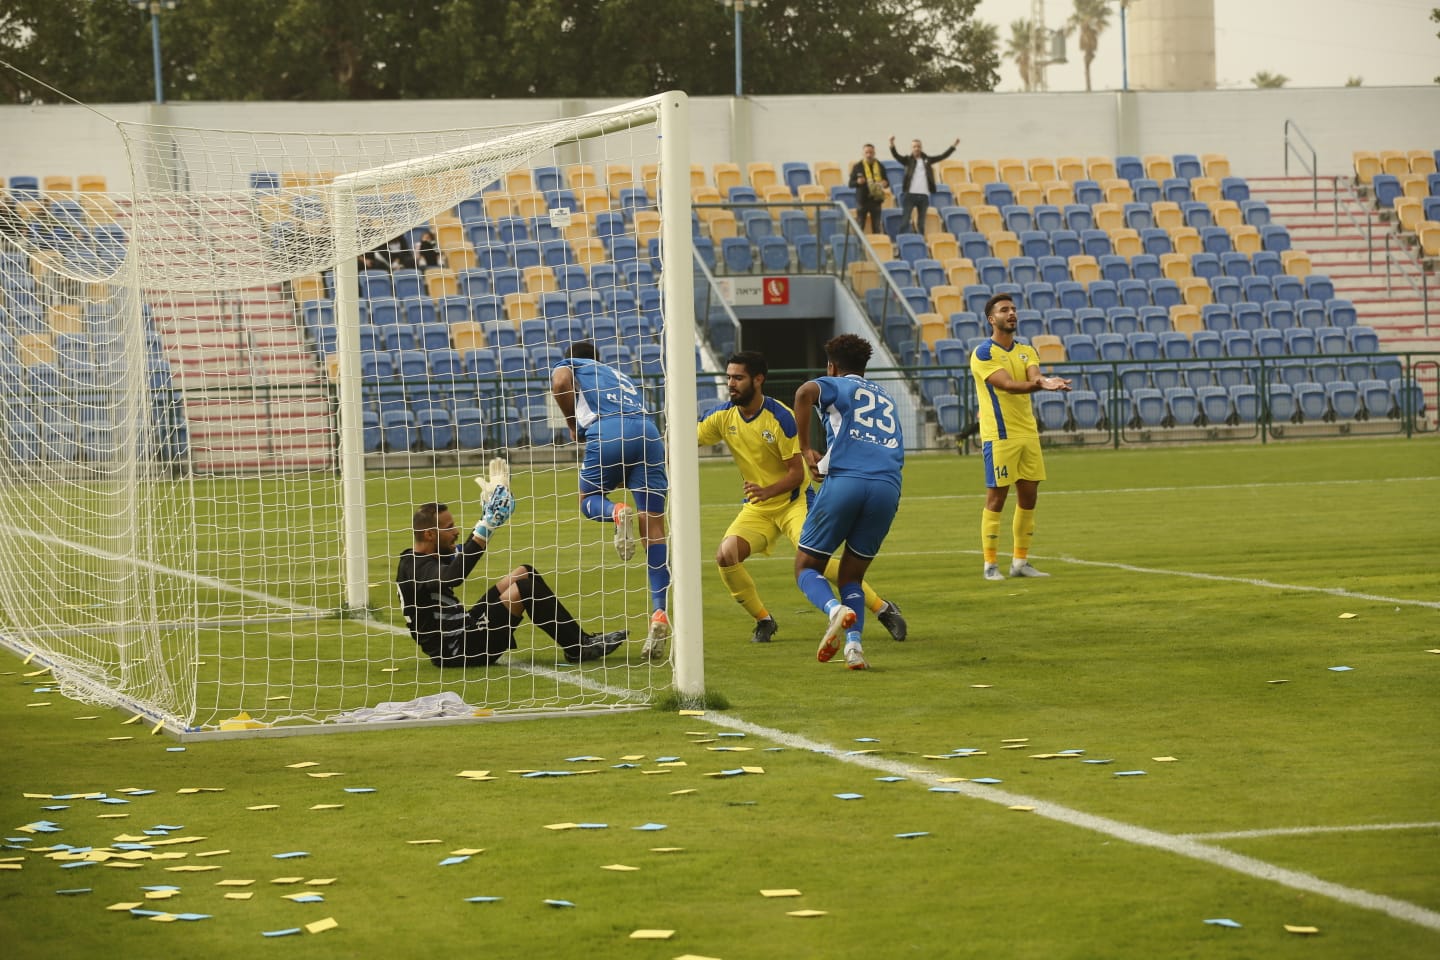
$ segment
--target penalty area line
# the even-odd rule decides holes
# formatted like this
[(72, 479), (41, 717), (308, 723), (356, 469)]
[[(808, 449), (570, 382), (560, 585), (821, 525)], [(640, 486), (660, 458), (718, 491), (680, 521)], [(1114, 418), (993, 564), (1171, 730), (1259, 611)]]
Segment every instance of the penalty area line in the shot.
[(1372, 824), (1337, 826), (1317, 826), (1261, 829), (1184, 834), (1178, 835), (1186, 839), (1199, 840), (1220, 840), (1258, 838), (1277, 836), (1305, 836), (1319, 834), (1403, 830), (1419, 830), (1440, 828), (1440, 821), (1422, 822)]
[[(963, 796), (1008, 807), (1030, 806), (1034, 814), (1060, 823), (1100, 833), (1135, 845), (1153, 848), (1300, 891), (1318, 894), (1351, 906), (1375, 911), (1440, 932), (1440, 913), (1406, 901), (1334, 883), (1300, 871), (1289, 869), (1201, 842), (1195, 836), (1170, 834), (1091, 814), (1042, 799), (966, 782), (944, 785)], [(808, 738), (718, 713), (706, 712), (705, 721), (795, 748), (825, 755), (837, 761), (938, 786), (941, 774), (869, 754), (847, 755), (843, 750)]]

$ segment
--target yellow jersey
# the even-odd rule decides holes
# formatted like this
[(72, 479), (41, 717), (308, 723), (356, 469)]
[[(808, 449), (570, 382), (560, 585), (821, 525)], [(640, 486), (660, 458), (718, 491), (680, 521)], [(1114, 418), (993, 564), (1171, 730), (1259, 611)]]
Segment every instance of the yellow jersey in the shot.
[[(734, 403), (727, 403), (713, 409), (700, 418), (698, 425), (698, 443), (705, 446), (723, 442), (728, 446), (744, 480), (765, 487), (780, 481), (788, 472), (787, 463), (799, 453), (797, 427), (792, 411), (780, 401), (766, 396), (759, 411), (748, 420), (743, 410)], [(806, 483), (802, 480), (800, 487), (765, 502), (763, 506), (782, 505), (797, 499)]]
[(1039, 437), (1030, 395), (997, 390), (985, 380), (998, 370), (1006, 370), (1013, 380), (1023, 382), (1029, 378), (1028, 369), (1039, 364), (1037, 352), (1030, 344), (1017, 341), (1007, 350), (990, 338), (971, 353), (970, 365), (976, 388), (981, 441)]

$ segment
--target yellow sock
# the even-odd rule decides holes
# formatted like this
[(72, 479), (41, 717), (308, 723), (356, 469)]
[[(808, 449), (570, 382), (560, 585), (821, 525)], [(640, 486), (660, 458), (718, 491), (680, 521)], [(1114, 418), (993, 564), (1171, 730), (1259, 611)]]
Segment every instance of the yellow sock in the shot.
[[(862, 581), (861, 585), (864, 595), (866, 607), (870, 612), (877, 612), (885, 606), (886, 601), (877, 594), (868, 582)], [(836, 586), (838, 592), (839, 581), (838, 576), (839, 559), (833, 555), (825, 567), (824, 575), (829, 582)]]
[(997, 563), (998, 545), (1002, 514), (985, 509), (982, 512), (981, 532), (982, 540), (982, 549), (985, 563)]
[(732, 597), (756, 620), (762, 619), (768, 616), (768, 612), (759, 597), (755, 582), (742, 563), (738, 563), (731, 566), (718, 566), (722, 580), (726, 585)]
[(1013, 553), (1014, 560), (1018, 561), (1027, 559), (1029, 550), (1035, 529), (1034, 509), (1022, 509), (1017, 507), (1014, 514), (1012, 525), (1012, 532), (1014, 544)]

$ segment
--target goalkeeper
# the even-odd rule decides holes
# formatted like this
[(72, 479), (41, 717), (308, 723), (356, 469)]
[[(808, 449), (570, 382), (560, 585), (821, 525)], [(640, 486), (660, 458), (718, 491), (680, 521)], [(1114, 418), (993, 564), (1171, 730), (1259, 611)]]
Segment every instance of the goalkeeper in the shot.
[[(769, 642), (779, 627), (759, 597), (755, 582), (743, 564), (753, 551), (767, 553), (781, 534), (797, 544), (813, 496), (800, 451), (794, 416), (789, 407), (762, 392), (769, 366), (760, 352), (744, 351), (728, 357), (726, 374), (730, 402), (710, 410), (698, 422), (698, 442), (703, 446), (725, 442), (739, 468), (744, 484), (744, 504), (722, 540), (715, 557), (721, 577), (733, 597), (755, 620), (752, 642)], [(906, 639), (908, 627), (897, 605), (881, 599), (867, 583), (862, 583), (866, 604), (897, 642)], [(825, 577), (836, 583), (839, 560), (833, 556), (825, 568)]]
[(467, 610), (454, 592), (483, 556), (492, 534), (507, 522), (514, 509), (513, 498), (504, 484), (495, 484), (487, 495), (482, 518), (462, 545), (455, 549), (460, 533), (446, 504), (432, 502), (421, 505), (412, 518), (414, 545), (401, 554), (396, 578), (408, 627), (417, 644), (437, 667), (485, 666), (495, 663), (506, 651), (515, 648), (515, 631), (526, 614), (559, 645), (568, 663), (591, 662), (610, 654), (627, 639), (625, 630), (596, 635), (584, 632), (533, 565), (520, 565), (492, 586), (480, 601)]

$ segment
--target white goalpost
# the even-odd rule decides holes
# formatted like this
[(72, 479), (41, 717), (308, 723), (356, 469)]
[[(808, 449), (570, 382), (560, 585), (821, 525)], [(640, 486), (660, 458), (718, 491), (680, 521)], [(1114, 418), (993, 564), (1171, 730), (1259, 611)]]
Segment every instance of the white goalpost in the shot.
[[(20, 228), (0, 235), (0, 645), (52, 670), (62, 691), (77, 699), (131, 709), (183, 737), (276, 735), (402, 722), (449, 722), (642, 707), (669, 690), (692, 703), (703, 698), (698, 462), (691, 418), (698, 405), (686, 96), (670, 93), (584, 115), (522, 125), (408, 134), (266, 133), (118, 124), (132, 162), (133, 190), (111, 194), (43, 192), (19, 199)], [(491, 666), (436, 667), (408, 634), (393, 578), (420, 504), (446, 503), (464, 532), (481, 517), (475, 477), (495, 455), (507, 459), (519, 508), (457, 593), (468, 606), (517, 566), (533, 566), (586, 632), (629, 630), (632, 639), (604, 659), (570, 664), (547, 623), (520, 625), (512, 648)], [(646, 564), (617, 558), (609, 526), (582, 518), (577, 490), (579, 454), (549, 393), (550, 366), (580, 339), (638, 383), (665, 435), (671, 647), (663, 662), (641, 657), (652, 586)]]

